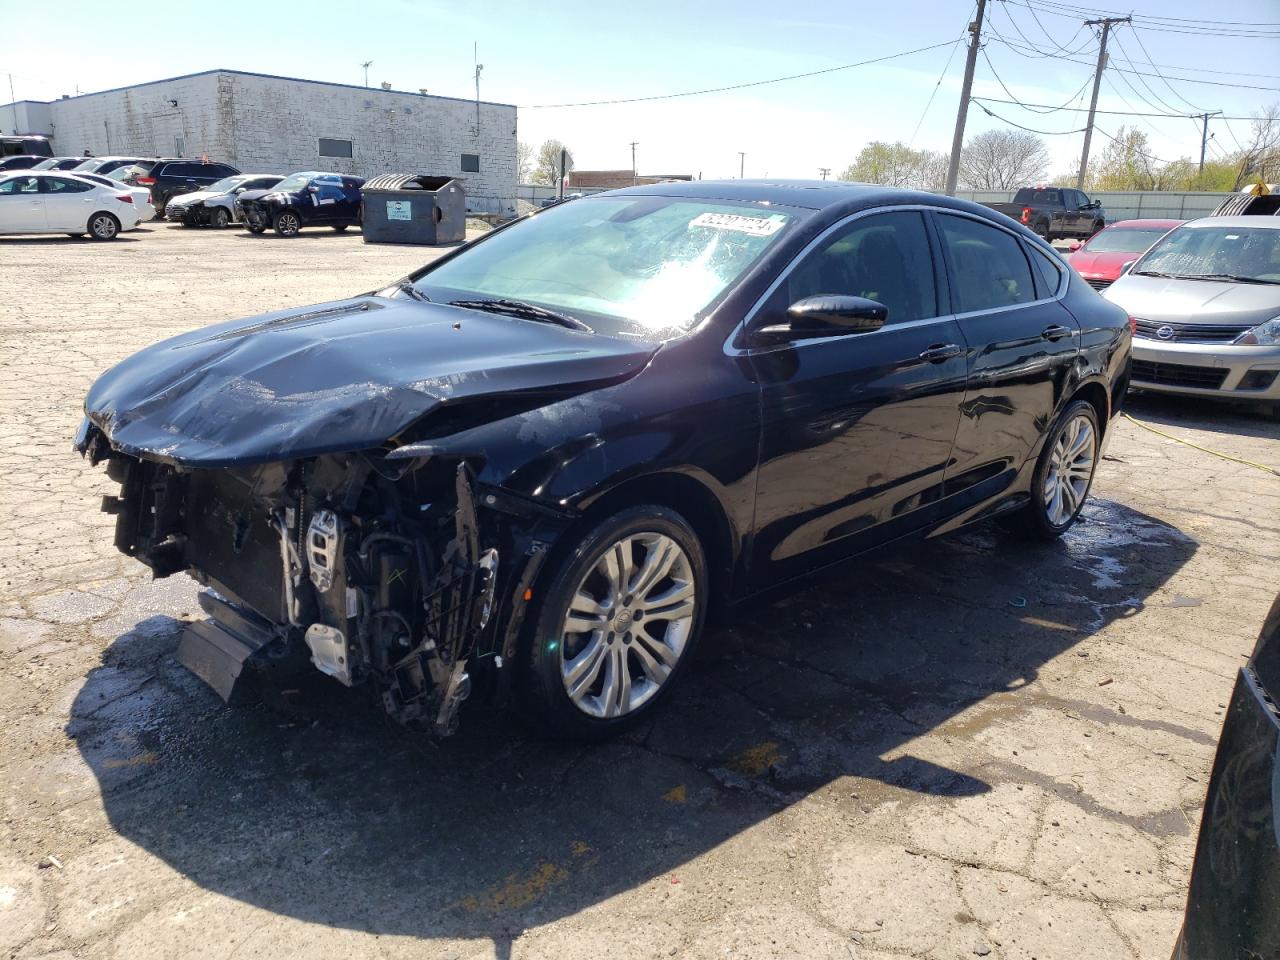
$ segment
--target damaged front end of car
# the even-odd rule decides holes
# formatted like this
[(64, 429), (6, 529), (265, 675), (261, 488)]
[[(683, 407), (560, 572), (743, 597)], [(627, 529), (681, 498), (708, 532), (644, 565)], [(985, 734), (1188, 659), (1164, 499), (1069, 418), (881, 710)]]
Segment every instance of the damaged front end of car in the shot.
[(185, 626), (176, 657), (229, 702), (242, 698), (256, 674), (284, 674), (309, 665), (347, 686), (372, 685), (387, 713), (398, 722), (444, 736), (455, 730), (460, 706), (478, 682), (494, 696), (505, 693), (526, 608), (547, 549), (573, 514), (479, 484), (466, 458), (431, 457), (394, 463), (369, 452), (337, 454), (237, 468), (193, 469), (120, 453), (93, 422), (87, 420), (76, 445), (94, 464), (105, 461), (110, 478), (120, 483), (120, 495), (104, 498), (103, 510), (116, 515), (116, 547), (150, 567), (157, 578), (185, 571), (207, 587), (199, 602), (209, 618)]

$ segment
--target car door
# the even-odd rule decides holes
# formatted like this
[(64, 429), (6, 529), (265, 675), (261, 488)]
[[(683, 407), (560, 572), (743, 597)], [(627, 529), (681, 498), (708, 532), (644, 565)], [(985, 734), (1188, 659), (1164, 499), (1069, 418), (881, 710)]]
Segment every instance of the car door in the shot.
[(1066, 288), (1066, 274), (1051, 255), (991, 221), (957, 212), (934, 212), (933, 217), (944, 252), (953, 309), (970, 349), (967, 385), (947, 479), (947, 492), (971, 504), (995, 495), (1012, 483), (1019, 467), (1036, 451), (1057, 410), (1079, 352), (1079, 325), (1060, 300)]
[(1064, 204), (1066, 209), (1067, 225), (1066, 233), (1073, 237), (1081, 237), (1087, 235), (1091, 217), (1089, 213), (1081, 209), (1085, 202), (1084, 195), (1078, 190), (1063, 190)]
[(964, 395), (966, 352), (959, 325), (939, 296), (942, 284), (935, 239), (921, 210), (906, 208), (857, 214), (819, 236), (776, 282), (759, 310), (749, 319), (748, 332), (782, 321), (790, 304), (817, 293), (864, 296), (888, 306), (888, 322), (873, 332), (847, 333), (749, 347), (749, 358), (760, 386), (762, 431), (752, 556), (752, 580), (758, 589), (927, 525), (942, 487)]
[(48, 229), (45, 211), (45, 200), (40, 191), (39, 177), (26, 175), (13, 175), (0, 180), (0, 233), (42, 232)]
[(310, 186), (310, 195), (313, 202), (308, 219), (318, 222), (324, 222), (344, 218), (347, 201), (343, 188), (342, 177), (334, 175), (323, 175), (316, 178)]
[(42, 179), (41, 185), (44, 198), (46, 219), (50, 230), (73, 232), (86, 231), (89, 218), (93, 212), (95, 188), (92, 184), (76, 179), (64, 177), (47, 177)]

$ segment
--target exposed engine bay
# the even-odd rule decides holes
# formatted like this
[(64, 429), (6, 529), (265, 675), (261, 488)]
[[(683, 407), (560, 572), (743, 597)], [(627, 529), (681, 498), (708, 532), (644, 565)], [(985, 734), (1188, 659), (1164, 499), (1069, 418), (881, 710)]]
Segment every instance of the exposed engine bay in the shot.
[(191, 468), (122, 454), (91, 424), (76, 443), (94, 464), (106, 460), (108, 475), (122, 486), (118, 497), (104, 497), (103, 509), (116, 515), (116, 546), (150, 567), (157, 578), (186, 571), (207, 588), (199, 600), (209, 619), (186, 626), (176, 657), (229, 701), (240, 697), (253, 673), (280, 675), (309, 665), (346, 686), (372, 685), (387, 713), (397, 721), (442, 736), (455, 731), (460, 706), (479, 684), (489, 695), (504, 695), (533, 586), (549, 545), (573, 515), (501, 490), (482, 487), (465, 459), (437, 457), (389, 462), (373, 453), (348, 453), (222, 469)]

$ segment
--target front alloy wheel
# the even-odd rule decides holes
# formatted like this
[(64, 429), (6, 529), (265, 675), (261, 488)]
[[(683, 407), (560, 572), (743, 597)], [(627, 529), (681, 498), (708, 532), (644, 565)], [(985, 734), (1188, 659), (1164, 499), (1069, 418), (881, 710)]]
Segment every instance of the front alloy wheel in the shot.
[(275, 217), (274, 224), (275, 231), (278, 235), (291, 237), (297, 235), (300, 229), (300, 220), (297, 214), (291, 211), (285, 211), (280, 213)]
[(595, 718), (621, 717), (643, 706), (659, 691), (682, 656), (694, 622), (696, 594), (690, 560), (676, 541), (657, 532), (625, 536), (608, 547), (579, 583), (564, 619), (559, 647), (561, 674), (566, 694), (578, 709)]
[(528, 690), (533, 707), (558, 734), (594, 739), (619, 732), (643, 717), (668, 690), (688, 660), (701, 627), (706, 600), (705, 560), (698, 539), (681, 516), (657, 505), (631, 508), (604, 521), (588, 534), (554, 572), (529, 641), (531, 675)]

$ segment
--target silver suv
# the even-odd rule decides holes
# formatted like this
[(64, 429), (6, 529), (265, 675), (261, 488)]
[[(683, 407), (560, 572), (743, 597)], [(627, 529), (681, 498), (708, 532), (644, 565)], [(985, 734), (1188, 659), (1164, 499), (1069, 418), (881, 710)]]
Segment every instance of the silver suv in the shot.
[(1126, 309), (1136, 321), (1133, 349), (1132, 384), (1144, 390), (1244, 401), (1261, 401), (1280, 416), (1280, 217), (1208, 217), (1182, 225), (1158, 240), (1103, 296)]

